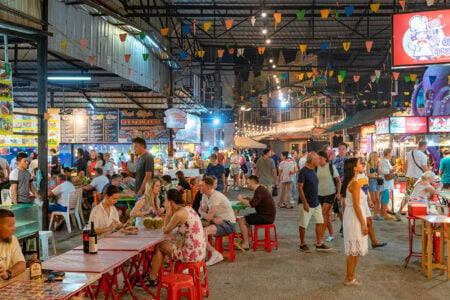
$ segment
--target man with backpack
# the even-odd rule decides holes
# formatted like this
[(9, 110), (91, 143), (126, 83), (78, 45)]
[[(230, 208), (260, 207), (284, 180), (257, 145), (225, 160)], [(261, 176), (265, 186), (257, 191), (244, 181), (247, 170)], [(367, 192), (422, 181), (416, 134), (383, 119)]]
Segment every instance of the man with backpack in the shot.
[(328, 161), (328, 154), (324, 151), (318, 151), (319, 160), (319, 164), (316, 168), (316, 172), (318, 177), (319, 182), (318, 189), (318, 200), (322, 207), (322, 212), (324, 220), (325, 225), (329, 232), (329, 237), (325, 239), (327, 242), (331, 242), (334, 238), (333, 228), (329, 218), (329, 213), (335, 202), (338, 201), (341, 185), (339, 174), (336, 168), (333, 164)]

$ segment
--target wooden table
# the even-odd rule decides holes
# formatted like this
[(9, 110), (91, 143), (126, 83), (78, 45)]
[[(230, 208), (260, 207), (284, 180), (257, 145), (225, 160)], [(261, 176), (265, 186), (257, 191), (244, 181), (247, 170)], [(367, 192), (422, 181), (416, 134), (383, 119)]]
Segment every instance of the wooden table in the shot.
[[(129, 238), (125, 238), (121, 239), (117, 238), (110, 238), (107, 236), (103, 238), (98, 240), (97, 247), (98, 251), (132, 251), (141, 252), (155, 245), (164, 240), (163, 235), (156, 233), (154, 237), (142, 238), (134, 238), (136, 239)], [(74, 250), (83, 250), (83, 245), (78, 247), (74, 248)], [(127, 237), (132, 237), (131, 235)]]
[(101, 278), (101, 274), (97, 273), (80, 273), (66, 272), (63, 281), (56, 281), (49, 283), (43, 282), (48, 278), (48, 274), (43, 274), (43, 280), (30, 280), (29, 269), (26, 270), (26, 271), (8, 281), (2, 280), (0, 282), (0, 298), (4, 299), (19, 298), (29, 298), (38, 299), (39, 297), (49, 299), (66, 299), (88, 288), (92, 298), (94, 298), (89, 286)]
[[(448, 239), (450, 238), (450, 217), (446, 217), (441, 215), (429, 215), (425, 216), (418, 216), (418, 218), (422, 220), (422, 272), (425, 276), (426, 271), (428, 271), (427, 275), (428, 279), (432, 279), (432, 269), (440, 269), (442, 276), (447, 270), (447, 280), (450, 280), (450, 243)], [(440, 258), (438, 264), (437, 262), (433, 263), (432, 259), (433, 255), (433, 233), (440, 233)], [(445, 233), (447, 236), (447, 264), (445, 264), (445, 258), (444, 245), (445, 241), (444, 237)], [(444, 229), (445, 225), (447, 229)]]
[(132, 235), (118, 231), (104, 237), (107, 238), (147, 238), (145, 239), (151, 238), (151, 239), (155, 238), (159, 238), (163, 239), (164, 238), (164, 234), (162, 230), (163, 229), (148, 229), (142, 226), (138, 226), (139, 229), (137, 233), (138, 234)]

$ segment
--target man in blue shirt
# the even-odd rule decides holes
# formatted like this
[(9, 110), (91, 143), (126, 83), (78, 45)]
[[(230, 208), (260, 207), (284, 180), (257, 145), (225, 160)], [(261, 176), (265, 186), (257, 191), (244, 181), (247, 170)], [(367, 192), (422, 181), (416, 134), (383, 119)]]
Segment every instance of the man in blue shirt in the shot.
[[(343, 182), (344, 178), (344, 165), (345, 161), (349, 158), (347, 155), (348, 151), (348, 147), (346, 143), (342, 142), (338, 144), (338, 156), (333, 160), (333, 164), (336, 168), (339, 174), (341, 183)], [(338, 197), (337, 206), (333, 205), (333, 211), (336, 215), (337, 213), (342, 225), (343, 217), (342, 202), (342, 198), (339, 202), (340, 196), (339, 194)], [(341, 233), (343, 233), (343, 228), (341, 224), (340, 234)]]
[(207, 167), (206, 172), (206, 176), (215, 176), (217, 179), (217, 191), (223, 192), (227, 186), (226, 179), (225, 175), (226, 171), (224, 166), (218, 162), (218, 158), (216, 154), (211, 154), (210, 158), (209, 156), (210, 163)]
[(329, 251), (333, 249), (323, 244), (322, 239), (326, 228), (324, 222), (321, 206), (318, 199), (318, 179), (315, 170), (319, 163), (318, 155), (314, 152), (310, 152), (307, 157), (306, 165), (299, 173), (298, 183), (299, 203), (299, 214), (300, 224), (299, 228), (300, 242), (300, 250), (307, 253), (311, 252), (308, 246), (305, 242), (305, 238), (306, 230), (309, 224), (310, 219), (313, 218), (316, 223), (316, 251)]
[(443, 188), (446, 189), (450, 188), (450, 152), (449, 150), (445, 150), (443, 154), (444, 158), (440, 160), (439, 176), (441, 177), (441, 180), (443, 184)]

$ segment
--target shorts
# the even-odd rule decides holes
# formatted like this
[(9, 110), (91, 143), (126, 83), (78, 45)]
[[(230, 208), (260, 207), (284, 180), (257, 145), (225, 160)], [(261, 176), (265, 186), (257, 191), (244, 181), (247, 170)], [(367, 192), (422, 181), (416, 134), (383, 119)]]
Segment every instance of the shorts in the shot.
[(235, 231), (235, 223), (231, 223), (230, 221), (224, 221), (220, 224), (214, 224), (216, 227), (217, 232), (216, 232), (215, 236), (223, 236), (231, 234)]
[(389, 203), (390, 199), (390, 189), (385, 189), (385, 190), (381, 192), (381, 202), (382, 204), (386, 204), (387, 205)]
[(417, 179), (410, 177), (406, 177), (406, 183), (407, 181), (406, 188), (406, 194), (410, 195), (413, 192), (415, 184), (416, 184), (417, 180)]
[(226, 168), (225, 171), (225, 178), (229, 178), (228, 177), (230, 174), (230, 168)]
[(310, 207), (308, 212), (306, 212), (303, 208), (303, 204), (299, 204), (299, 213), (300, 227), (307, 229), (310, 219), (313, 218), (317, 225), (318, 224), (323, 224), (324, 222), (323, 216), (322, 213), (322, 208), (320, 204), (316, 207), (312, 208)]
[(326, 203), (327, 204), (333, 205), (335, 197), (335, 194), (330, 194), (332, 195), (322, 196), (318, 196), (318, 199), (321, 206)]
[(238, 166), (234, 167), (233, 166), (230, 170), (230, 172), (231, 176), (239, 175), (240, 171), (240, 167)]
[(57, 203), (56, 204), (52, 204), (48, 206), (48, 211), (49, 213), (54, 212), (67, 212), (67, 207), (61, 205)]
[(245, 219), (248, 225), (265, 225), (272, 224), (264, 219), (259, 215), (255, 213), (244, 216), (246, 217), (245, 218)]
[(369, 178), (369, 192), (377, 192), (381, 190), (381, 186), (378, 184), (377, 179), (371, 178)]

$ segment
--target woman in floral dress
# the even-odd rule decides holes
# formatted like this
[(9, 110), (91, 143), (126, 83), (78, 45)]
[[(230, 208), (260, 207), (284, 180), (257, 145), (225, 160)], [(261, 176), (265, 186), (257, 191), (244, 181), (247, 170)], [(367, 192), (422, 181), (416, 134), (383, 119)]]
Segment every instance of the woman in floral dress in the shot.
[(173, 261), (180, 261), (186, 263), (195, 263), (203, 260), (206, 252), (206, 246), (201, 221), (197, 213), (190, 207), (186, 207), (181, 194), (178, 190), (174, 189), (167, 190), (165, 205), (166, 211), (166, 215), (163, 228), (164, 234), (170, 234), (178, 226), (177, 238), (176, 242), (165, 240), (157, 245), (152, 260), (152, 265), (149, 277), (149, 285), (153, 287), (157, 286), (159, 282), (157, 278), (158, 272), (164, 261), (164, 256), (167, 255), (171, 257)]

